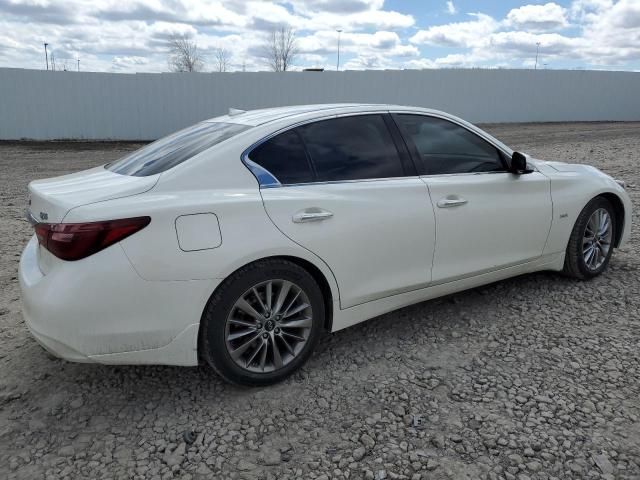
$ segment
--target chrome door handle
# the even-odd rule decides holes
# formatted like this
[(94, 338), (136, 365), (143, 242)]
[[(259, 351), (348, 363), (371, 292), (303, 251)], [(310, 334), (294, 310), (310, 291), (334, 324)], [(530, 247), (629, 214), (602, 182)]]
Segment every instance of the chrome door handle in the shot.
[(464, 205), (469, 202), (467, 200), (459, 197), (446, 197), (441, 199), (437, 202), (437, 206), (441, 208), (447, 208)]
[(318, 209), (307, 209), (299, 212), (293, 215), (292, 219), (294, 223), (304, 223), (320, 221), (325, 220), (332, 217), (333, 213), (326, 210)]

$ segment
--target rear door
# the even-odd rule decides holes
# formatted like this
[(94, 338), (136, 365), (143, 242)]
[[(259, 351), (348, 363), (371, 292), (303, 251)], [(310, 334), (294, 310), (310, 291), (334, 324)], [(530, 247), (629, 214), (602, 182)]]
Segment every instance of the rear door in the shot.
[(435, 237), (433, 208), (425, 185), (417, 175), (404, 144), (397, 133), (388, 127), (396, 128), (387, 114), (344, 116), (309, 123), (279, 134), (255, 148), (248, 158), (278, 180), (278, 185), (260, 188), (265, 207), (271, 219), (286, 236), (317, 255), (327, 263), (335, 275), (340, 291), (341, 308), (345, 308), (425, 286), (430, 282)]
[(394, 116), (411, 150), (417, 158), (424, 182), (428, 185), (435, 212), (437, 239), (432, 274), (433, 283), (442, 283), (535, 260), (542, 255), (551, 224), (552, 210), (549, 179), (537, 171), (522, 176), (506, 172), (506, 157), (494, 145), (470, 130), (449, 120), (436, 117), (410, 114), (398, 114)]

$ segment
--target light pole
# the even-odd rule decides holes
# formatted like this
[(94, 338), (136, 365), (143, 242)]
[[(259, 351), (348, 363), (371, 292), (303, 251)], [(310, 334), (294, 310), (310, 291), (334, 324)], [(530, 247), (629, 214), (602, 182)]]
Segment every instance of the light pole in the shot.
[(537, 48), (536, 47), (536, 52), (535, 65), (534, 70), (537, 70), (538, 55), (539, 51), (540, 42), (536, 42)]
[(47, 72), (49, 68), (48, 63), (48, 55), (47, 51), (48, 43), (45, 42), (44, 45), (45, 52), (46, 66), (46, 67)]
[(336, 30), (338, 34), (338, 38), (337, 55), (337, 62), (336, 71), (340, 70), (339, 69), (340, 59), (340, 38), (342, 31), (342, 30), (338, 29), (340, 30)]
[(77, 62), (77, 70), (79, 73), (80, 69), (79, 71), (80, 67), (80, 60), (78, 57)]

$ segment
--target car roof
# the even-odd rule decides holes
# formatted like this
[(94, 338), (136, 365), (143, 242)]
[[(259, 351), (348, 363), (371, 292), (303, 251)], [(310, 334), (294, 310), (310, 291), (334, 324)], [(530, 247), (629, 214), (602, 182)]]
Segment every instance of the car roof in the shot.
[(386, 104), (351, 103), (333, 103), (331, 104), (318, 104), (287, 106), (252, 110), (245, 111), (231, 108), (229, 114), (205, 120), (205, 122), (219, 122), (232, 123), (254, 127), (262, 126), (264, 127), (281, 128), (299, 121), (313, 120), (317, 118), (324, 118), (334, 115), (387, 111), (402, 113), (413, 113), (438, 117), (457, 123), (474, 132), (502, 149), (509, 157), (514, 151), (499, 140), (472, 124), (458, 117), (442, 111), (421, 107)]
[(365, 112), (369, 110), (375, 111), (379, 110), (398, 109), (407, 109), (429, 111), (426, 109), (419, 109), (415, 107), (405, 107), (396, 105), (380, 104), (354, 103), (337, 103), (333, 104), (322, 104), (300, 105), (251, 110), (246, 111), (231, 109), (230, 114), (213, 118), (205, 121), (210, 122), (219, 122), (236, 123), (245, 125), (256, 126), (299, 115), (307, 114), (316, 112), (324, 115), (333, 113), (338, 114), (353, 111), (360, 111)]

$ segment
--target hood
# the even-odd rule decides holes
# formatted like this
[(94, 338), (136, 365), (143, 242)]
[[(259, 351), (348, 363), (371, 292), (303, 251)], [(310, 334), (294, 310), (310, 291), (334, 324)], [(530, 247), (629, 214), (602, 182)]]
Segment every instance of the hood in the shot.
[(539, 167), (543, 172), (552, 173), (557, 173), (563, 176), (580, 176), (584, 175), (601, 178), (611, 185), (618, 189), (625, 189), (625, 182), (615, 178), (590, 165), (582, 164), (574, 164), (556, 161), (545, 161), (535, 159), (533, 163)]

